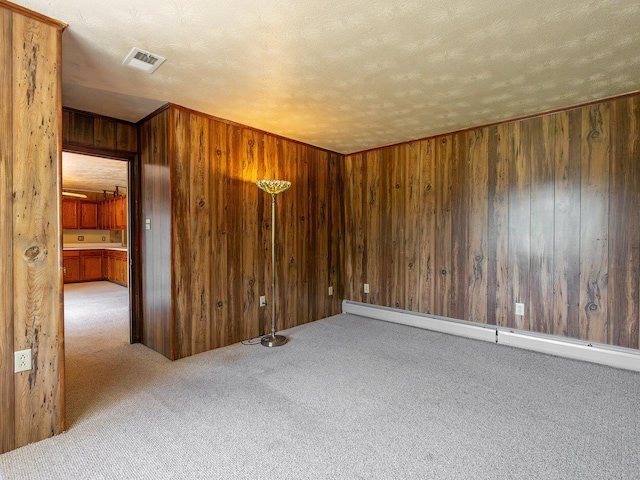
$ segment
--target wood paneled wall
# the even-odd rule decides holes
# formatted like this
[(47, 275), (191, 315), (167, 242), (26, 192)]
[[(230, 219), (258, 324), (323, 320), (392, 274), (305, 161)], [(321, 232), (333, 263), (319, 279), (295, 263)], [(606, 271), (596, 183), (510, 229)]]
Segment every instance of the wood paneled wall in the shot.
[[(341, 180), (341, 155), (280, 138), (257, 130), (232, 124), (174, 105), (141, 125), (143, 169), (144, 217), (151, 220), (151, 230), (145, 230), (144, 264), (171, 274), (171, 284), (152, 285), (163, 281), (160, 274), (153, 281), (146, 270), (144, 343), (171, 358), (180, 358), (257, 336), (269, 331), (270, 309), (259, 307), (259, 295), (265, 295), (271, 306), (271, 205), (269, 196), (257, 188), (255, 181), (261, 178), (276, 177), (292, 181), (292, 187), (276, 198), (278, 309), (276, 323), (278, 331), (340, 312), (342, 293), (340, 266), (342, 235)], [(155, 292), (173, 300), (171, 313), (166, 311), (166, 305), (154, 304)], [(154, 245), (149, 237), (171, 240), (169, 256), (169, 244)], [(162, 196), (162, 209), (156, 213), (154, 199)], [(334, 297), (327, 296), (329, 285), (334, 287)], [(155, 134), (165, 127), (169, 136)]]
[(169, 136), (169, 110), (165, 110), (144, 123), (140, 126), (141, 162), (142, 224), (149, 222), (147, 227), (142, 227), (141, 251), (142, 255), (142, 343), (169, 358), (173, 358), (172, 351), (172, 327), (171, 254), (171, 210)]
[[(0, 453), (43, 439), (60, 432), (64, 426), (64, 399), (62, 382), (64, 377), (61, 256), (61, 234), (59, 208), (60, 184), (60, 52), (62, 24), (6, 2), (0, 1), (0, 172), (0, 270), (3, 274), (0, 313)], [(33, 368), (29, 371), (14, 374), (13, 351), (32, 349)]]
[[(640, 295), (640, 96), (632, 96), (563, 112), (399, 145), (346, 156), (344, 165), (345, 245), (345, 298), (375, 304), (635, 348), (639, 348)], [(515, 316), (515, 303), (525, 303), (525, 316)], [(363, 283), (371, 284), (371, 294), (363, 294)]]
[(65, 150), (89, 153), (96, 153), (105, 150), (111, 156), (127, 158), (132, 154), (138, 154), (138, 131), (136, 125), (128, 122), (99, 115), (67, 108), (64, 107), (62, 121), (63, 143)]

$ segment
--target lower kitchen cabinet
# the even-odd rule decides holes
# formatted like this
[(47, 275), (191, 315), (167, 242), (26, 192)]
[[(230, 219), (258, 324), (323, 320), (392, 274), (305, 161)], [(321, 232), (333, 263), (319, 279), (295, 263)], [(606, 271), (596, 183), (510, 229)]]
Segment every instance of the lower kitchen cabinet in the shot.
[(63, 277), (65, 283), (69, 283), (89, 281), (107, 280), (125, 286), (128, 284), (128, 256), (126, 251), (96, 249), (94, 250), (67, 250), (63, 251)]
[(84, 250), (80, 252), (80, 261), (81, 281), (92, 281), (101, 280), (104, 278), (102, 270), (102, 250)]
[(80, 259), (78, 251), (63, 251), (63, 275), (64, 283), (69, 283), (76, 282), (80, 281)]

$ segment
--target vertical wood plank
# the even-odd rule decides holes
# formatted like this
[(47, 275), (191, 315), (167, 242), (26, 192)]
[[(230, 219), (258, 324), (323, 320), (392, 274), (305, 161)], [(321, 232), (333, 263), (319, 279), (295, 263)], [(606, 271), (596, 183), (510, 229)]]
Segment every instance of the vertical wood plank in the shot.
[(404, 297), (403, 304), (405, 309), (413, 311), (419, 310), (420, 298), (420, 267), (419, 256), (421, 211), (423, 207), (420, 203), (421, 188), (420, 168), (421, 142), (411, 142), (406, 147), (406, 157), (407, 167), (404, 173), (404, 206), (405, 214), (403, 219), (405, 224), (405, 238), (402, 246), (403, 254), (404, 284)]
[(297, 218), (297, 235), (296, 252), (298, 276), (297, 293), (296, 297), (297, 303), (297, 319), (291, 318), (289, 325), (294, 326), (301, 323), (306, 323), (310, 321), (309, 312), (309, 267), (308, 260), (309, 254), (307, 246), (309, 242), (309, 197), (315, 194), (314, 186), (315, 180), (314, 171), (309, 168), (310, 150), (307, 146), (296, 144), (297, 170), (294, 178), (299, 186), (292, 198), (296, 201), (298, 209)]
[(242, 250), (240, 246), (243, 238), (243, 218), (242, 199), (243, 189), (242, 172), (243, 164), (241, 156), (244, 149), (242, 143), (242, 133), (240, 128), (229, 126), (227, 131), (228, 139), (228, 167), (229, 181), (227, 205), (227, 210), (229, 230), (228, 246), (227, 250), (229, 295), (228, 300), (229, 307), (224, 343), (226, 345), (242, 340), (243, 324), (243, 306)]
[(419, 310), (424, 313), (435, 313), (435, 308), (437, 267), (436, 262), (436, 234), (437, 202), (436, 195), (437, 189), (436, 166), (437, 162), (436, 151), (436, 139), (429, 139), (420, 142), (422, 155), (420, 165), (420, 203), (422, 207), (420, 226), (420, 261), (420, 303)]
[(392, 183), (389, 191), (390, 201), (390, 219), (391, 243), (389, 247), (390, 271), (390, 305), (399, 308), (405, 309), (405, 293), (406, 288), (405, 263), (405, 243), (407, 223), (407, 216), (404, 192), (407, 188), (407, 174), (408, 166), (406, 150), (403, 146), (397, 146), (390, 149), (392, 163), (390, 176)]
[(529, 312), (532, 323), (531, 327), (535, 332), (548, 333), (553, 332), (553, 274), (555, 191), (554, 187), (555, 145), (556, 138), (555, 127), (555, 116), (549, 115), (532, 119), (528, 123), (531, 127), (531, 156), (531, 218), (530, 222), (531, 234), (529, 300), (530, 304)]
[(280, 245), (281, 256), (276, 251), (276, 262), (282, 264), (282, 276), (276, 280), (278, 293), (280, 311), (276, 312), (278, 329), (289, 328), (298, 312), (298, 299), (296, 294), (299, 288), (300, 260), (299, 251), (297, 247), (300, 213), (303, 208), (296, 200), (299, 196), (301, 190), (304, 191), (304, 185), (300, 185), (298, 178), (299, 163), (298, 152), (295, 144), (288, 142), (284, 142), (283, 149), (284, 170), (281, 176), (285, 179), (291, 179), (293, 187), (277, 196), (276, 201), (276, 240)]
[(191, 260), (191, 253), (195, 248), (190, 219), (194, 213), (192, 209), (191, 200), (192, 177), (190, 173), (191, 159), (189, 154), (190, 136), (190, 122), (191, 116), (188, 112), (174, 111), (172, 129), (174, 141), (172, 154), (173, 160), (171, 167), (171, 200), (172, 266), (172, 293), (173, 299), (172, 314), (174, 338), (175, 344), (173, 348), (177, 359), (188, 356), (192, 346), (192, 325), (194, 313), (194, 307), (191, 283), (196, 270), (201, 270), (203, 266), (195, 266)]
[(468, 172), (468, 150), (467, 145), (468, 131), (452, 135), (452, 148), (450, 181), (451, 187), (450, 198), (451, 220), (451, 268), (450, 272), (451, 292), (451, 300), (449, 314), (452, 318), (468, 319), (467, 302), (469, 284), (467, 275), (468, 243), (468, 224), (476, 220), (469, 217), (467, 196), (469, 191), (467, 186)]
[(355, 155), (349, 155), (344, 157), (343, 166), (343, 184), (344, 192), (343, 201), (340, 206), (334, 204), (334, 208), (341, 208), (344, 212), (345, 247), (343, 280), (344, 284), (344, 295), (346, 299), (357, 300), (358, 298), (355, 288), (355, 265), (356, 243), (356, 234), (355, 230), (356, 220), (356, 210), (358, 207), (354, 201), (355, 177), (357, 168)]
[(248, 129), (242, 129), (242, 170), (241, 174), (242, 182), (242, 239), (239, 246), (242, 250), (242, 292), (241, 297), (243, 314), (242, 319), (241, 340), (256, 337), (259, 333), (258, 311), (259, 307), (259, 293), (257, 289), (257, 269), (258, 259), (256, 246), (258, 242), (258, 194), (262, 193), (256, 185), (258, 168), (261, 159), (260, 146), (262, 141), (261, 134)]
[(562, 112), (555, 116), (556, 126), (556, 144), (554, 186), (555, 207), (554, 212), (554, 293), (552, 334), (579, 338), (580, 296), (580, 194), (581, 142), (582, 119), (581, 110), (577, 109), (567, 112)]
[(334, 285), (334, 293), (331, 305), (331, 314), (336, 314), (340, 312), (342, 299), (347, 298), (346, 289), (347, 275), (346, 270), (349, 264), (345, 250), (346, 240), (346, 222), (344, 204), (347, 198), (344, 177), (344, 165), (346, 161), (346, 157), (333, 153), (329, 153), (329, 179), (331, 204), (330, 205), (330, 225), (329, 229), (330, 241), (330, 285)]
[(489, 247), (488, 276), (488, 283), (489, 287), (487, 305), (487, 323), (503, 326), (508, 326), (509, 322), (509, 275), (509, 191), (510, 165), (514, 156), (513, 142), (512, 138), (514, 123), (507, 123), (490, 128), (489, 144), (490, 158), (488, 187), (489, 193), (489, 232), (488, 243)]
[[(0, 454), (15, 449), (15, 408), (13, 363), (14, 341), (13, 296), (13, 194), (13, 132), (12, 109), (2, 107), (0, 111), (0, 144), (0, 270), (3, 274), (3, 285), (0, 291), (0, 364), (0, 409), (3, 418), (0, 424)], [(12, 105), (12, 52), (11, 11), (0, 7), (0, 65), (4, 65), (0, 72), (0, 106)]]
[(381, 277), (380, 261), (382, 254), (381, 240), (382, 240), (381, 229), (390, 228), (381, 222), (381, 205), (380, 201), (383, 194), (381, 190), (381, 169), (380, 150), (364, 153), (361, 158), (366, 166), (366, 177), (363, 181), (364, 187), (363, 200), (361, 207), (363, 211), (362, 216), (367, 218), (366, 245), (366, 263), (363, 268), (366, 275), (356, 287), (362, 290), (364, 282), (370, 283), (370, 293), (367, 299), (368, 303), (380, 305), (381, 285)]
[(150, 229), (142, 230), (143, 284), (143, 343), (168, 358), (172, 359), (172, 288), (171, 257), (172, 253), (171, 238), (171, 216), (170, 155), (169, 136), (170, 114), (169, 110), (164, 110), (141, 126), (142, 200), (142, 218), (149, 221)]
[[(189, 234), (181, 237), (180, 242), (190, 238), (190, 243), (187, 247), (188, 261), (191, 266), (191, 277), (185, 279), (183, 296), (189, 299), (191, 315), (184, 323), (189, 326), (189, 348), (185, 356), (211, 350), (212, 306), (211, 287), (212, 267), (211, 257), (212, 243), (210, 171), (212, 158), (209, 120), (203, 116), (190, 115), (188, 126), (189, 157), (185, 159), (189, 163), (188, 172), (188, 209), (188, 224)], [(173, 217), (184, 215), (184, 211), (174, 210)], [(174, 236), (181, 235), (181, 231), (174, 231)], [(175, 159), (178, 158), (177, 146)]]
[(603, 103), (584, 108), (582, 112), (582, 153), (581, 176), (581, 243), (580, 247), (581, 267), (581, 282), (580, 303), (581, 307), (580, 326), (580, 338), (604, 343), (608, 337), (607, 304), (608, 251), (609, 247), (608, 236), (610, 149), (610, 103)]
[[(383, 305), (395, 307), (394, 290), (394, 246), (393, 241), (397, 236), (393, 231), (394, 227), (393, 222), (393, 212), (394, 204), (393, 199), (396, 182), (395, 181), (393, 167), (393, 152), (392, 148), (383, 148), (380, 152), (380, 161), (383, 166), (385, 175), (380, 175), (381, 181), (380, 198), (381, 208), (380, 223), (381, 227), (380, 240), (380, 271), (378, 276), (380, 284), (379, 288), (380, 296), (380, 300)], [(368, 280), (364, 277), (361, 283), (357, 287), (362, 293), (363, 289), (363, 283)], [(368, 238), (363, 238), (362, 243), (366, 244)], [(365, 301), (369, 300), (365, 295)]]
[(212, 349), (226, 345), (226, 334), (229, 317), (228, 250), (228, 201), (229, 195), (228, 190), (229, 186), (227, 140), (227, 125), (221, 122), (213, 121), (210, 124), (214, 156), (212, 162), (212, 213), (213, 233), (214, 237), (212, 251), (212, 284), (213, 314), (211, 331), (212, 339)]
[(483, 128), (468, 133), (468, 140), (469, 170), (467, 175), (469, 191), (465, 208), (465, 215), (462, 220), (468, 224), (468, 239), (466, 281), (465, 286), (468, 286), (467, 306), (466, 311), (468, 320), (487, 324), (487, 294), (488, 286), (487, 282), (488, 246), (487, 242), (489, 215), (488, 146), (489, 128)]
[(607, 343), (625, 347), (638, 348), (639, 337), (640, 299), (640, 132), (640, 102), (637, 96), (613, 101), (611, 111), (611, 152), (609, 224), (608, 312), (609, 325)]
[(94, 140), (93, 145), (99, 147), (112, 148), (117, 147), (117, 125), (115, 121), (109, 118), (97, 116), (94, 119)]
[[(528, 312), (530, 306), (529, 295), (530, 238), (530, 176), (531, 122), (525, 121), (514, 124), (513, 134), (514, 156), (510, 164), (509, 180), (509, 297), (507, 309), (509, 313), (506, 325), (520, 329), (529, 330), (530, 324), (530, 316)], [(525, 308), (525, 316), (515, 316), (515, 303), (523, 303)]]
[(451, 217), (451, 174), (452, 136), (447, 136), (437, 139), (436, 147), (436, 182), (436, 249), (437, 255), (435, 264), (436, 268), (436, 284), (435, 315), (449, 316), (451, 308), (451, 272), (452, 268), (451, 247), (452, 224)]
[(61, 432), (61, 369), (63, 350), (62, 340), (59, 336), (62, 319), (60, 305), (61, 267), (60, 222), (58, 212), (60, 185), (60, 162), (58, 146), (60, 109), (59, 98), (59, 39), (58, 30), (22, 15), (13, 14), (13, 102), (13, 159), (21, 159), (13, 164), (13, 247), (14, 295), (14, 346), (15, 350), (32, 349), (33, 369), (15, 375), (15, 446), (19, 447)]

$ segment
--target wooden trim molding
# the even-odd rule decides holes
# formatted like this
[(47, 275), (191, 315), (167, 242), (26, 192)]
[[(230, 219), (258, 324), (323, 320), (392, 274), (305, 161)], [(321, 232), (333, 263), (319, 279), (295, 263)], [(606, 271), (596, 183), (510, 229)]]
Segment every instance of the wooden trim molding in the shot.
[(5, 0), (0, 0), (0, 6), (10, 10), (14, 12), (28, 17), (53, 27), (58, 28), (61, 32), (69, 26), (65, 23), (42, 14)]

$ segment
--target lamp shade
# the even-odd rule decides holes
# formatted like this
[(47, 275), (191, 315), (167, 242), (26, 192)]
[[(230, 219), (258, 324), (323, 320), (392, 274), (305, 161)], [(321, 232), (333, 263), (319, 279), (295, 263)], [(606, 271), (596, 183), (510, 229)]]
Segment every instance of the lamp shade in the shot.
[(288, 189), (291, 185), (291, 181), (279, 180), (264, 179), (256, 181), (256, 184), (259, 188), (270, 194), (274, 195), (282, 192)]

